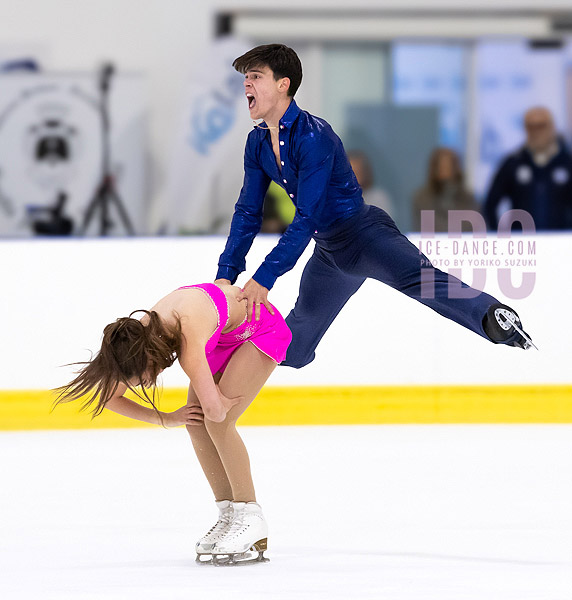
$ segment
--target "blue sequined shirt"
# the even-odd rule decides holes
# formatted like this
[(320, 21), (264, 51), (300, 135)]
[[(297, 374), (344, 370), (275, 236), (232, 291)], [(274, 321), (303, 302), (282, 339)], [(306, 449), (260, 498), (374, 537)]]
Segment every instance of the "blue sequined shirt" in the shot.
[(222, 278), (235, 282), (240, 272), (245, 271), (245, 257), (261, 227), (264, 197), (271, 180), (285, 188), (297, 209), (293, 221), (253, 276), (254, 280), (268, 289), (272, 288), (277, 278), (293, 267), (313, 236), (318, 232), (322, 233), (357, 213), (363, 205), (362, 193), (340, 139), (327, 122), (304, 111), (293, 100), (279, 122), (279, 141), (281, 168), (277, 165), (269, 130), (257, 127), (248, 135), (244, 159), (244, 182), (235, 210), (227, 243), (218, 263), (217, 279)]

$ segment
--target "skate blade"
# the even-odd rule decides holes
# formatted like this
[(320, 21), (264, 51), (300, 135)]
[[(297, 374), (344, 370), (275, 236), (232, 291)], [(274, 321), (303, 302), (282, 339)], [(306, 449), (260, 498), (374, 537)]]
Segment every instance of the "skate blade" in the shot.
[(219, 567), (234, 567), (270, 562), (270, 559), (264, 556), (261, 551), (257, 556), (253, 556), (250, 552), (232, 555), (213, 555), (212, 565)]
[[(539, 351), (538, 347), (535, 345), (529, 335), (524, 332), (517, 324), (514, 320), (510, 318), (506, 315), (504, 315), (505, 317), (511, 324), (515, 329), (525, 340), (529, 346), (534, 348), (538, 351)], [(529, 348), (524, 348), (527, 349)]]
[[(195, 562), (202, 565), (206, 565), (213, 564), (213, 556), (210, 554), (197, 554), (196, 557)], [(204, 556), (205, 560), (202, 560)]]
[(241, 553), (231, 554), (212, 554), (212, 564), (219, 566), (239, 566), (260, 563), (269, 562), (270, 558), (264, 557), (264, 553), (267, 549), (267, 538), (257, 541), (249, 550)]

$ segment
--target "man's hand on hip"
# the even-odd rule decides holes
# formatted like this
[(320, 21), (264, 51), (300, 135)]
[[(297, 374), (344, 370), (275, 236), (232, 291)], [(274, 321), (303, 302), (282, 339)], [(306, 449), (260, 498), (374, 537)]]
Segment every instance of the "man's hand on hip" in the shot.
[(270, 314), (275, 315), (274, 310), (267, 298), (268, 293), (268, 289), (258, 283), (251, 278), (237, 296), (237, 300), (240, 301), (247, 298), (247, 318), (248, 322), (252, 321), (253, 311), (254, 311), (256, 321), (260, 320), (260, 306), (262, 303), (266, 307)]

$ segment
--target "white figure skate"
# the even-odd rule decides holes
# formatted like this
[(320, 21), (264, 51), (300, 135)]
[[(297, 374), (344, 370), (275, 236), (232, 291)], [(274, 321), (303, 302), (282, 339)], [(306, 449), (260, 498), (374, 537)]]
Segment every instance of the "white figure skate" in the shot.
[(232, 502), (233, 512), (231, 525), (222, 536), (214, 545), (211, 551), (213, 565), (238, 565), (261, 562), (266, 562), (270, 560), (264, 557), (263, 552), (267, 550), (267, 542), (268, 528), (260, 506), (255, 502)]
[(212, 550), (216, 542), (219, 541), (230, 526), (233, 514), (233, 509), (231, 501), (225, 500), (216, 502), (219, 511), (219, 517), (216, 523), (196, 544), (196, 562), (203, 564), (207, 564), (212, 563)]

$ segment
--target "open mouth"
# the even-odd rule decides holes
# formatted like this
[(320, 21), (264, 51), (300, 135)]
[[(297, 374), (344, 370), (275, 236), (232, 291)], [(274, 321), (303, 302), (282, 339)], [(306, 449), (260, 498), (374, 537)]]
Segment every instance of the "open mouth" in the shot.
[(248, 93), (246, 95), (249, 105), (249, 109), (253, 109), (256, 104), (256, 100), (254, 96), (252, 94)]

